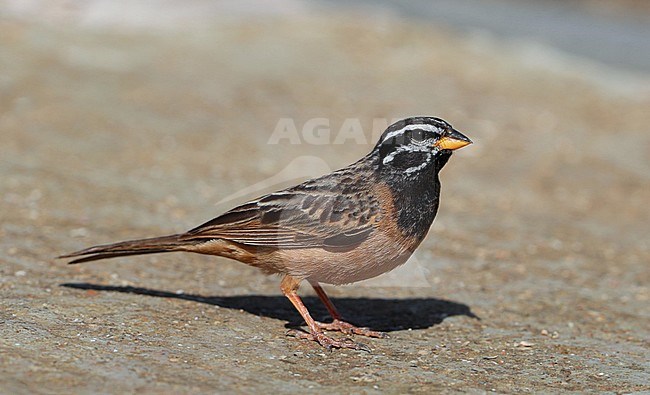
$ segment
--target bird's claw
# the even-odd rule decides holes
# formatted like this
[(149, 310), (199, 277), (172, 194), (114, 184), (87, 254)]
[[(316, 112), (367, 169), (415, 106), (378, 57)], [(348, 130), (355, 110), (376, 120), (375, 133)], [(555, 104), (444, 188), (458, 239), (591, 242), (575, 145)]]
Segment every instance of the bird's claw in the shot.
[(297, 338), (309, 340), (318, 342), (323, 347), (330, 351), (333, 349), (351, 349), (371, 352), (371, 349), (366, 345), (362, 343), (356, 342), (348, 338), (338, 340), (330, 337), (321, 332), (312, 333), (295, 330), (289, 330), (287, 333), (288, 336), (292, 336)]
[(352, 334), (375, 338), (387, 338), (388, 336), (385, 332), (373, 331), (366, 327), (358, 327), (347, 322), (336, 319), (333, 322), (329, 323), (316, 322), (316, 324), (320, 329), (330, 331), (339, 331), (345, 334), (351, 335)]

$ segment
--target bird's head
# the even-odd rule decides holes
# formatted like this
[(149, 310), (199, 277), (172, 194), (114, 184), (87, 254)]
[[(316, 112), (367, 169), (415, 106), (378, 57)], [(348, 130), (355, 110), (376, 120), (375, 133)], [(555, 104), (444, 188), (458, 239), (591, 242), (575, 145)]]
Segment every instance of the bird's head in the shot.
[(434, 165), (436, 172), (440, 170), (450, 157), (452, 151), (472, 143), (470, 139), (454, 129), (450, 124), (439, 118), (433, 117), (411, 117), (399, 121), (389, 126), (382, 135), (372, 153), (379, 155), (379, 167), (388, 168), (399, 172), (406, 176), (414, 175)]

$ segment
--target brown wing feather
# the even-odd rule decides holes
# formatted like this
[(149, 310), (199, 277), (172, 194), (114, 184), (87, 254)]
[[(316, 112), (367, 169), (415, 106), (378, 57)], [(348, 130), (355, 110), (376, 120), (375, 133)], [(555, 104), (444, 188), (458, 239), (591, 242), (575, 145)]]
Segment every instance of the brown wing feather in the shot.
[(237, 207), (210, 221), (191, 230), (181, 237), (186, 240), (207, 239), (222, 239), (253, 246), (280, 248), (302, 248), (319, 247), (326, 248), (349, 247), (360, 244), (376, 229), (379, 218), (379, 202), (367, 193), (358, 193), (365, 188), (348, 188), (359, 181), (343, 175), (336, 184), (331, 184), (331, 177), (312, 180), (292, 188), (267, 195)]

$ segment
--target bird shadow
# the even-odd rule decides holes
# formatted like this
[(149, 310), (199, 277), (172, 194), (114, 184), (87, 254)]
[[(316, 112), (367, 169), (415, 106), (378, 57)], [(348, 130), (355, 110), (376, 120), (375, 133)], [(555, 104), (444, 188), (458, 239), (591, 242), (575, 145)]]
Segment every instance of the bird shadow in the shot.
[[(363, 298), (331, 298), (344, 317), (354, 318), (351, 323), (384, 332), (390, 332), (408, 329), (425, 329), (441, 323), (445, 318), (455, 316), (465, 316), (480, 320), (466, 304), (433, 298)], [(171, 292), (140, 287), (103, 285), (87, 283), (64, 283), (59, 286), (76, 289), (125, 293), (198, 302), (230, 309), (242, 310), (255, 315), (287, 321), (286, 327), (297, 327), (304, 324), (303, 320), (287, 299), (281, 295), (209, 296)], [(302, 298), (312, 315), (318, 320), (327, 321), (330, 317), (316, 296), (307, 296)]]

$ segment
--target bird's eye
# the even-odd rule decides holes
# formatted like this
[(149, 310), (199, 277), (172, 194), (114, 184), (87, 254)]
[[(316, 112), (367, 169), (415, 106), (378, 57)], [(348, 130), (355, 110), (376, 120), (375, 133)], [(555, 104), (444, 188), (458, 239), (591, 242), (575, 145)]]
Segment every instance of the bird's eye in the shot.
[(411, 139), (413, 142), (420, 143), (424, 141), (426, 137), (425, 136), (424, 131), (420, 130), (413, 130), (412, 132)]

